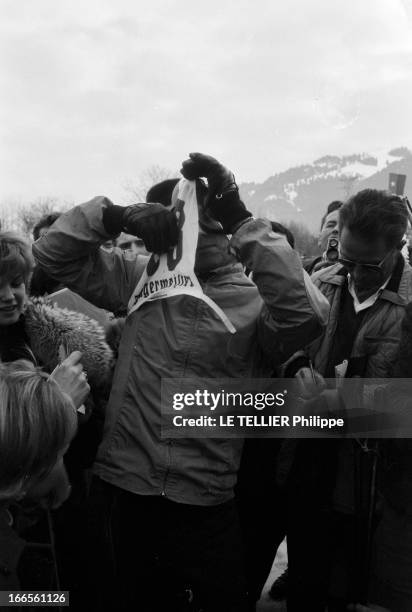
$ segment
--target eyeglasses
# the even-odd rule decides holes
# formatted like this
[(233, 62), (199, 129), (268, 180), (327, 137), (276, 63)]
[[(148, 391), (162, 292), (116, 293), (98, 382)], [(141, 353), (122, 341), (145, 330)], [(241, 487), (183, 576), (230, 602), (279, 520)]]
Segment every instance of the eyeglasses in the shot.
[(353, 271), (356, 267), (364, 269), (369, 272), (381, 272), (383, 266), (385, 262), (394, 251), (393, 249), (387, 253), (387, 254), (379, 263), (375, 264), (371, 264), (359, 262), (344, 258), (340, 257), (338, 258), (338, 262), (342, 264), (348, 271), (349, 273)]

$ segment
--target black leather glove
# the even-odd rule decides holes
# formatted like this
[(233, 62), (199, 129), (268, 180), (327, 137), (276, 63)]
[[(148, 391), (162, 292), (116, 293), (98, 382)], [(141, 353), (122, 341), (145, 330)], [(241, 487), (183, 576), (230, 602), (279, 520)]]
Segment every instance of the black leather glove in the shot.
[(160, 253), (167, 252), (169, 249), (177, 244), (179, 233), (178, 225), (176, 216), (174, 212), (169, 210), (162, 205), (157, 203), (139, 203), (127, 207), (123, 207), (114, 205), (105, 209), (103, 215), (103, 223), (107, 232), (113, 234), (117, 234), (122, 231), (136, 236), (142, 239), (147, 250), (151, 252)]
[(197, 178), (203, 177), (207, 178), (209, 195), (206, 203), (217, 195), (225, 193), (229, 191), (236, 191), (238, 188), (233, 173), (214, 158), (210, 156), (199, 153), (190, 153), (189, 158), (183, 162), (181, 172), (184, 177), (189, 180), (193, 180)]
[(220, 163), (213, 157), (199, 153), (191, 153), (188, 160), (183, 161), (181, 172), (186, 179), (191, 180), (202, 177), (207, 178), (208, 184), (208, 194), (205, 201), (208, 211), (212, 217), (222, 224), (223, 230), (226, 234), (232, 234), (242, 222), (252, 216), (240, 199), (237, 185), (233, 173)]

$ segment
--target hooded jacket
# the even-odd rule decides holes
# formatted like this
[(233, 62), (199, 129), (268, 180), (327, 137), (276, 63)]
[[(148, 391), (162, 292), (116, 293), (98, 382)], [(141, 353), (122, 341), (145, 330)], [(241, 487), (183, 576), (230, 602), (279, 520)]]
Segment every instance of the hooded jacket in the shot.
[[(246, 378), (270, 376), (274, 367), (307, 342), (320, 334), (327, 318), (328, 304), (304, 274), (298, 254), (290, 248), (284, 236), (273, 232), (269, 221), (258, 219), (244, 224), (231, 239), (230, 246), (236, 258), (227, 253), (227, 240), (224, 248), (203, 248), (199, 262), (201, 273), (198, 277), (205, 294), (216, 302), (237, 330), (232, 335), (206, 303), (192, 296), (180, 295), (147, 303), (127, 317), (121, 341), (107, 413), (104, 436), (95, 465), (95, 473), (106, 481), (134, 493), (144, 495), (163, 495), (176, 502), (200, 505), (214, 505), (232, 499), (242, 445), (240, 439), (163, 439), (160, 432), (161, 378)], [(112, 204), (107, 198), (98, 197), (65, 213), (33, 247), (34, 256), (49, 275), (61, 278), (66, 285), (94, 304), (116, 313), (123, 312), (147, 262), (147, 258), (140, 256), (131, 259), (115, 248), (112, 253), (105, 252), (98, 246), (111, 237), (103, 227), (103, 210)], [(243, 265), (254, 271), (254, 283), (244, 275)]]

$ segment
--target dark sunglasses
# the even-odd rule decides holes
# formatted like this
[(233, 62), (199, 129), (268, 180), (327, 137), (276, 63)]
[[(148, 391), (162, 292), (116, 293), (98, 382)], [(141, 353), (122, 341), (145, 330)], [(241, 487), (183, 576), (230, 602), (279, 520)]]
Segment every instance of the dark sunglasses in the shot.
[(356, 267), (365, 269), (365, 271), (372, 272), (372, 271), (377, 272), (381, 272), (384, 264), (389, 257), (396, 249), (393, 249), (387, 253), (387, 254), (379, 263), (375, 264), (371, 264), (359, 262), (344, 258), (340, 257), (338, 258), (338, 262), (342, 264), (349, 272), (353, 271)]

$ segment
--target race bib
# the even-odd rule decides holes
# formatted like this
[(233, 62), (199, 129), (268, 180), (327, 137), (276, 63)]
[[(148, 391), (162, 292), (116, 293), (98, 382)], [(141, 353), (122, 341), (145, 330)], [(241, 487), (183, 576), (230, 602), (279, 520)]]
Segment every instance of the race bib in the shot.
[(186, 294), (202, 300), (215, 312), (225, 325), (229, 332), (234, 333), (236, 330), (228, 318), (219, 306), (204, 293), (194, 271), (199, 228), (198, 215), (198, 208), (195, 181), (189, 181), (182, 179), (178, 185), (179, 190), (177, 199), (174, 209), (178, 218), (179, 234), (178, 242), (174, 249), (161, 255), (152, 254), (128, 304), (128, 315), (140, 308), (144, 303), (159, 299), (165, 299), (177, 295)]

